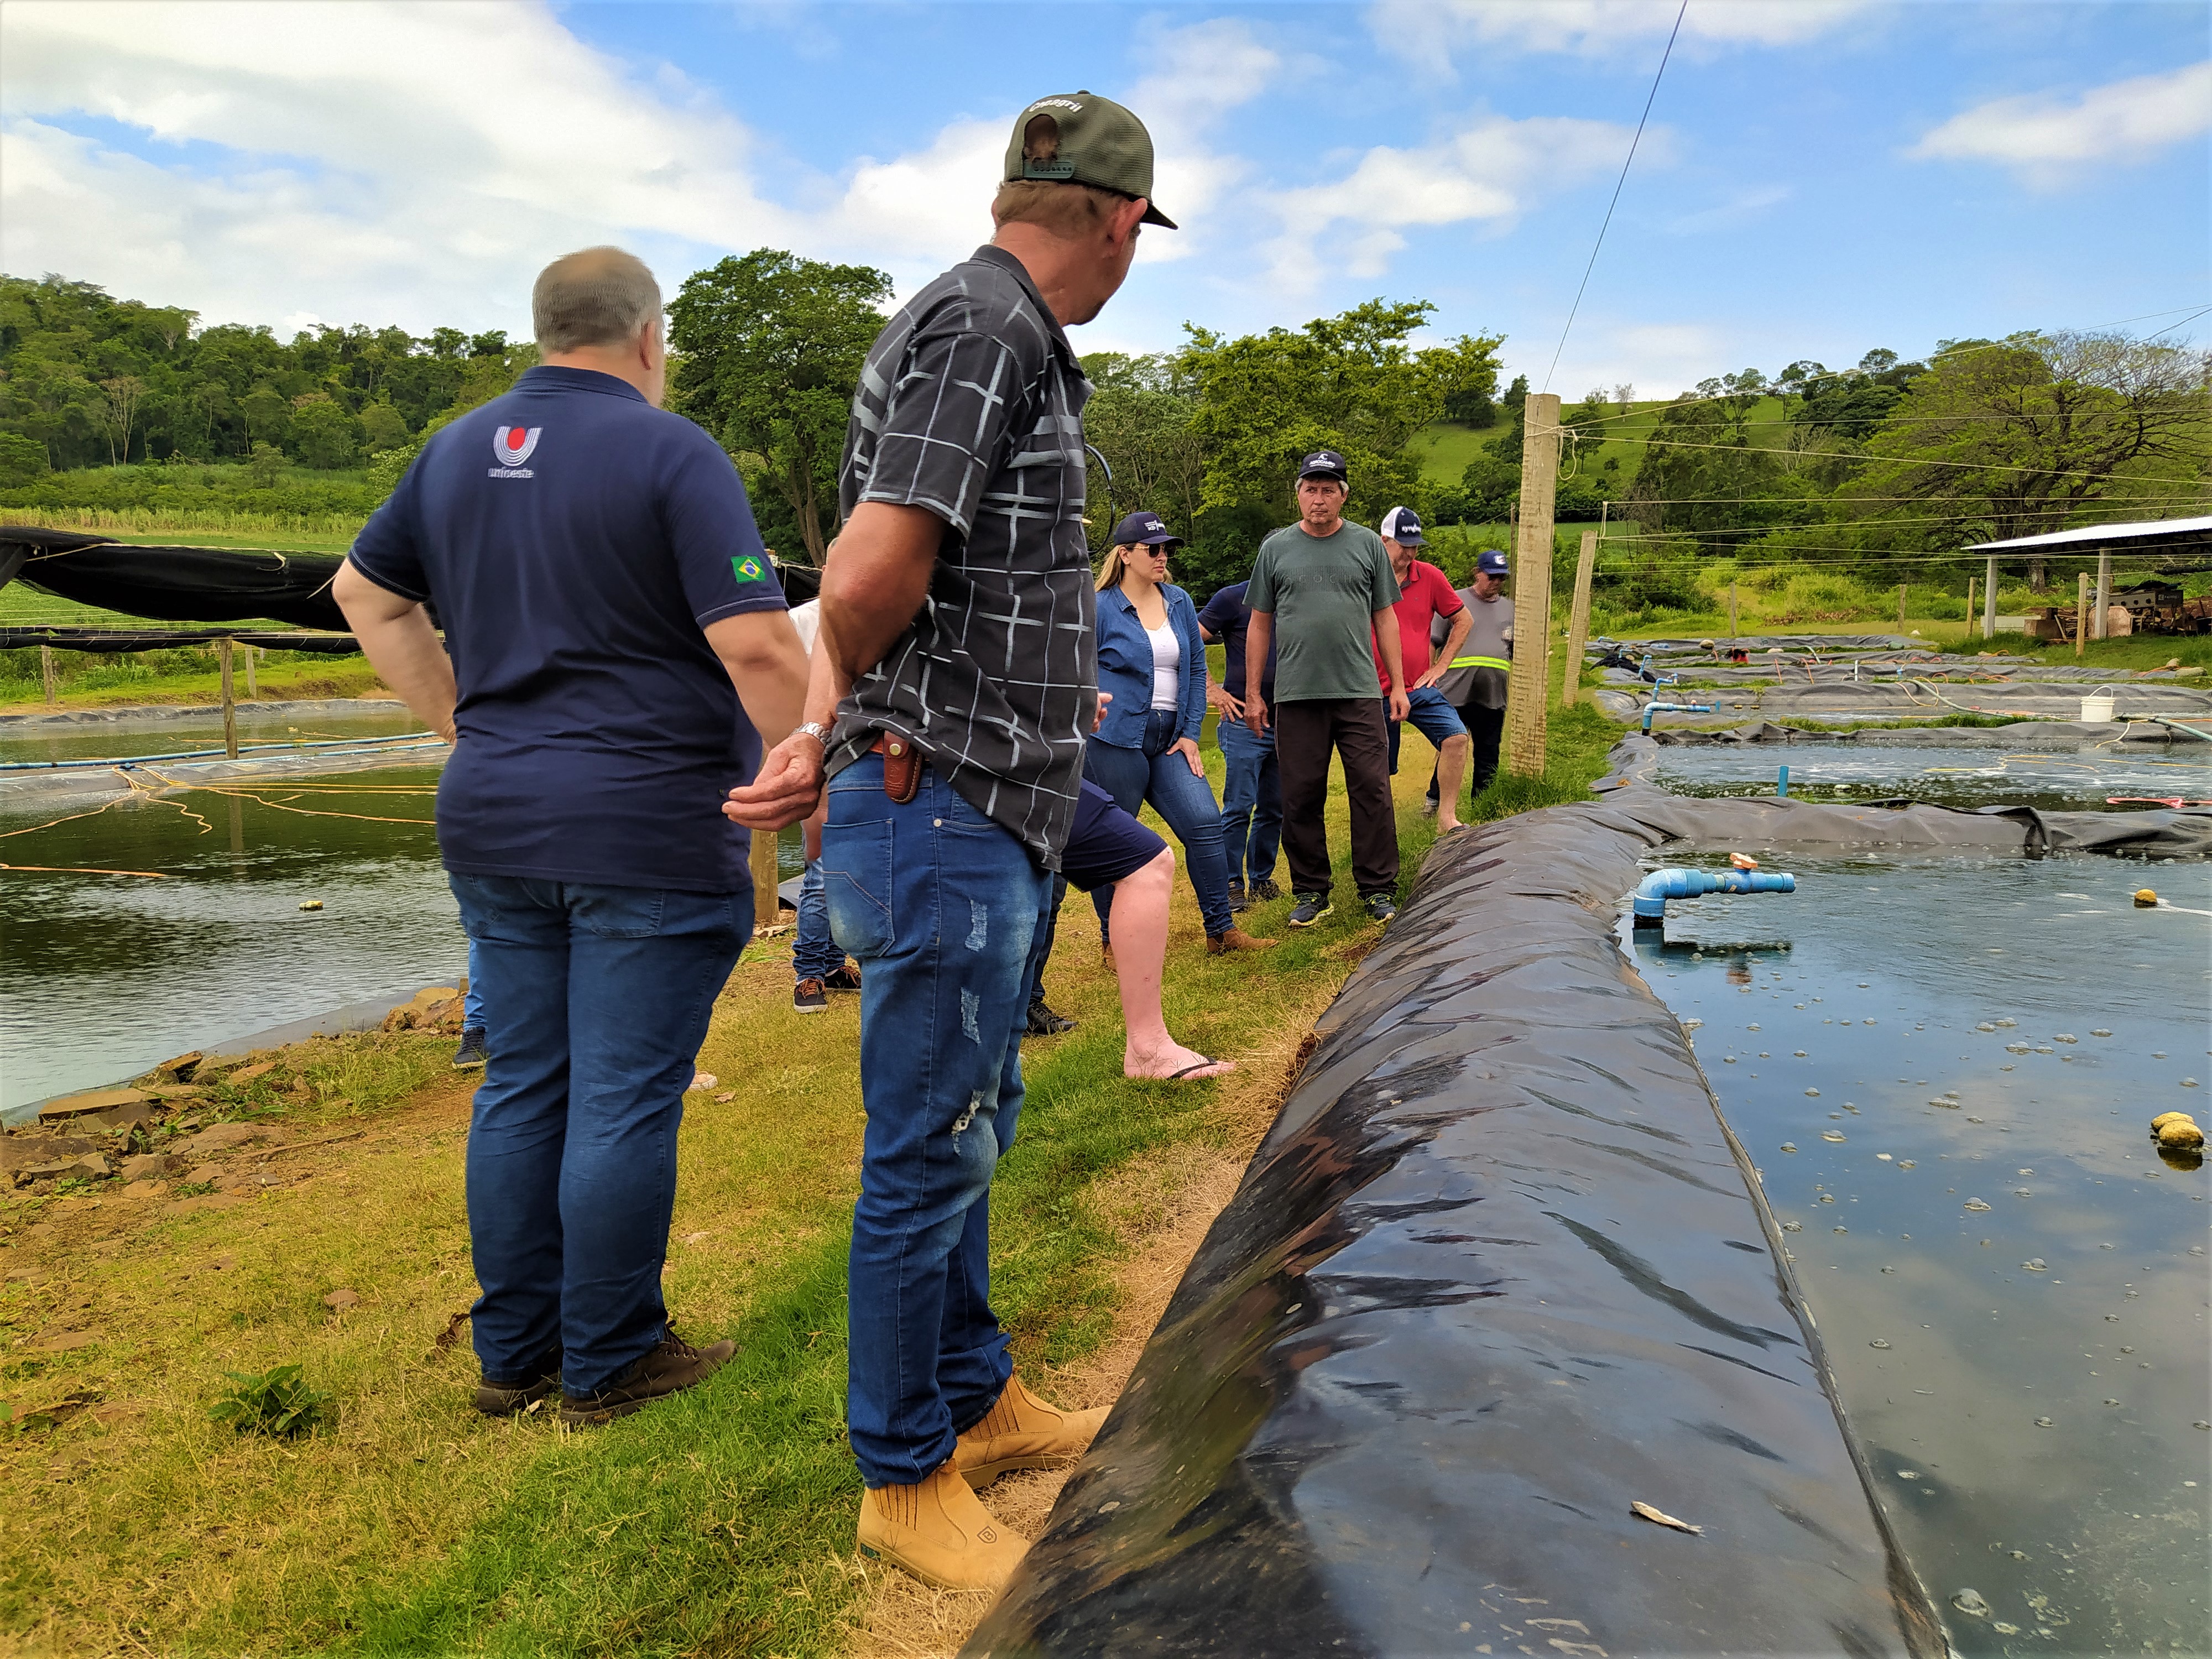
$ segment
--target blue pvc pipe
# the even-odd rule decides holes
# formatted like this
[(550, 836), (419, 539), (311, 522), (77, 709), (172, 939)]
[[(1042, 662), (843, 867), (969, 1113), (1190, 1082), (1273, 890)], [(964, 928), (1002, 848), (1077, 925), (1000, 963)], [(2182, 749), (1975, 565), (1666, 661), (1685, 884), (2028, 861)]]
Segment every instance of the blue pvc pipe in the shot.
[(1698, 896), (1716, 892), (1741, 893), (1795, 892), (1794, 873), (1735, 870), (1708, 872), (1669, 867), (1650, 872), (1637, 885), (1632, 900), (1633, 926), (1640, 929), (1662, 927), (1668, 899)]
[(1651, 720), (1653, 714), (1660, 712), (1688, 712), (1706, 713), (1714, 712), (1712, 705), (1685, 704), (1659, 702), (1656, 699), (1646, 705), (1643, 712), (1643, 731), (1647, 733), (1651, 730)]
[(1784, 763), (1779, 768), (1778, 784), (1778, 796), (1783, 798), (1787, 798), (1789, 794), (1789, 766)]

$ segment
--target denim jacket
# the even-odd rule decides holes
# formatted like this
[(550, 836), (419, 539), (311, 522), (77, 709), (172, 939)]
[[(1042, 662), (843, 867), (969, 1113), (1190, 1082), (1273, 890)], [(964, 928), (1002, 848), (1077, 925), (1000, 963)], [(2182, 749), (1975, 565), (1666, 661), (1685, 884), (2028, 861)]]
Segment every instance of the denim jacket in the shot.
[[(1117, 585), (1097, 594), (1097, 645), (1098, 690), (1112, 696), (1104, 720), (1091, 740), (1121, 748), (1141, 748), (1152, 696), (1153, 658), (1149, 638), (1128, 598)], [(1171, 583), (1161, 585), (1169, 623), (1181, 643), (1180, 690), (1176, 737), (1197, 739), (1201, 732), (1206, 706), (1207, 664), (1194, 604), (1185, 591)]]

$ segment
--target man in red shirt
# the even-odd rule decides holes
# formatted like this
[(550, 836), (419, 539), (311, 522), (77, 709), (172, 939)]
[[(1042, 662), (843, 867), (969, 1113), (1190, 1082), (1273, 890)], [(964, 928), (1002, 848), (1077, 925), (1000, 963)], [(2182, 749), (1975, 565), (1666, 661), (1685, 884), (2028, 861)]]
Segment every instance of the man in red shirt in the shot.
[[(1384, 515), (1380, 532), (1403, 595), (1395, 607), (1398, 623), (1408, 707), (1407, 718), (1438, 752), (1438, 836), (1463, 828), (1456, 815), (1459, 793), (1471, 752), (1471, 740), (1460, 715), (1437, 686), (1472, 625), (1472, 618), (1442, 569), (1415, 556), (1426, 544), (1418, 517), (1412, 510), (1400, 506)], [(1402, 722), (1389, 723), (1389, 771), (1396, 774)], [(1432, 621), (1443, 617), (1449, 630), (1441, 648), (1431, 654)], [(1393, 688), (1378, 641), (1375, 642), (1377, 671), (1385, 693)]]

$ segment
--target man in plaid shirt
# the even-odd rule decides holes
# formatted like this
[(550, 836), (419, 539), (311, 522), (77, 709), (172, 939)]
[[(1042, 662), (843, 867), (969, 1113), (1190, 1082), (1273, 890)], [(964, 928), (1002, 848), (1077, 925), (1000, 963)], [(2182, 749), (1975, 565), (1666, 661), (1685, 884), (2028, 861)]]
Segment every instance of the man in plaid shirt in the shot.
[(859, 1544), (943, 1588), (996, 1589), (1027, 1548), (974, 1495), (999, 1474), (1066, 1460), (1082, 1450), (1105, 1413), (1059, 1412), (1012, 1376), (1006, 1339), (988, 1304), (988, 1187), (1023, 1099), (1018, 1052), (1032, 934), (1073, 825), (1096, 699), (1095, 604), (1082, 520), (1086, 467), (1079, 416), (1089, 391), (1062, 325), (1091, 321), (1125, 279), (1141, 222), (1174, 228), (1151, 204), (1152, 145), (1133, 113), (1081, 91), (1038, 100), (1018, 117), (994, 210), (994, 240), (914, 295), (870, 350), (856, 392), (840, 487), (845, 525), (827, 565), (805, 724), (725, 809), (742, 823), (776, 828), (805, 814), (830, 775), (821, 866), (836, 941), (863, 963), (861, 1085), (868, 1119), (850, 1265), (848, 1431), (865, 1478)]

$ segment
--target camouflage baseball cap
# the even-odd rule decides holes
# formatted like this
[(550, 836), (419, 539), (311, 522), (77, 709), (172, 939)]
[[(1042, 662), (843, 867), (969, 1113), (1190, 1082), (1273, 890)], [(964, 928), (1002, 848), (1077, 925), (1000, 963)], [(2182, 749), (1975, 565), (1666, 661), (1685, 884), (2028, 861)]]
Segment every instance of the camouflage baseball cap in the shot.
[[(1083, 184), (1148, 202), (1142, 222), (1168, 228), (1179, 228), (1151, 203), (1154, 167), (1153, 146), (1147, 130), (1133, 111), (1085, 90), (1046, 96), (1033, 102), (1018, 116), (1006, 153), (1003, 178), (1007, 183), (1024, 179)], [(1042, 126), (1031, 143), (1029, 130), (1042, 116), (1053, 125)]]

